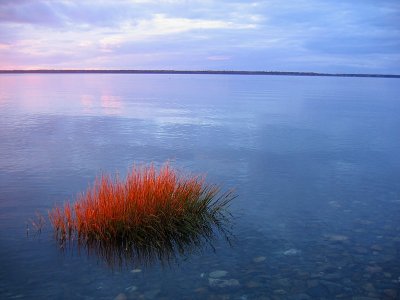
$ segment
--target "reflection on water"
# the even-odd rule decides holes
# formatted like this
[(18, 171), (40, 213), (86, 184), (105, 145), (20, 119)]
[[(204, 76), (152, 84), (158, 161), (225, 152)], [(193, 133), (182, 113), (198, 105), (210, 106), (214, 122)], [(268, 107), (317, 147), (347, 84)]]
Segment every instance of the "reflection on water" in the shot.
[(102, 95), (101, 98), (101, 105), (104, 110), (106, 114), (122, 114), (120, 113), (124, 110), (123, 109), (122, 103), (120, 97), (109, 95)]
[(128, 240), (118, 241), (106, 241), (74, 239), (65, 240), (56, 238), (57, 243), (60, 250), (68, 255), (86, 255), (92, 257), (102, 262), (113, 270), (116, 269), (120, 270), (127, 269), (148, 268), (154, 265), (163, 266), (171, 266), (183, 259), (187, 259), (195, 253), (200, 253), (206, 249), (211, 249), (215, 251), (213, 244), (216, 239), (226, 240), (229, 245), (232, 238), (232, 234), (228, 229), (226, 219), (222, 224), (220, 219), (218, 222), (213, 224), (205, 223), (203, 227), (195, 233), (190, 235), (169, 237), (155, 245), (151, 243), (146, 243), (139, 244)]
[(80, 102), (82, 106), (79, 111), (84, 115), (91, 115), (96, 114), (100, 111), (100, 115), (121, 115), (124, 113), (124, 109), (123, 104), (120, 97), (106, 94), (102, 94), (98, 99), (91, 95), (80, 95)]
[[(399, 297), (400, 200), (400, 138), (399, 80), (366, 78), (331, 78), (255, 76), (137, 75), (0, 75), (0, 298), (46, 299), (113, 299), (120, 294), (130, 299), (273, 299), (395, 299)], [(25, 223), (37, 209), (44, 214), (52, 207), (74, 197), (76, 191), (86, 189), (88, 182), (101, 171), (125, 175), (132, 163), (160, 162), (171, 160), (178, 167), (197, 173), (206, 173), (209, 180), (225, 187), (235, 186), (240, 197), (232, 203), (231, 211), (234, 216), (234, 248), (216, 238), (213, 242), (216, 252), (193, 248), (169, 268), (162, 269), (157, 262), (140, 272), (112, 272), (95, 258), (107, 253), (101, 247), (98, 255), (61, 255), (55, 240), (43, 233), (39, 239), (26, 239)]]

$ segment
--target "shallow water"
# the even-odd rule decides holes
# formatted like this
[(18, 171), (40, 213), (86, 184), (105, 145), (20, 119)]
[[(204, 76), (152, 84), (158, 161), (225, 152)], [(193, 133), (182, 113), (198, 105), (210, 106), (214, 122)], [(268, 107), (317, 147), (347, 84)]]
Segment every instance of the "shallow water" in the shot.
[[(0, 75), (0, 299), (7, 299), (149, 299), (344, 299), (400, 299), (400, 275), (400, 85), (396, 79), (263, 76), (194, 75), (30, 74), (26, 75)], [(233, 239), (231, 245), (218, 235), (212, 247), (207, 244), (164, 265), (157, 261), (145, 266), (139, 259), (126, 267), (112, 269), (100, 258), (72, 248), (60, 251), (48, 223), (39, 236), (31, 227), (27, 237), (27, 224), (37, 211), (44, 214), (54, 205), (73, 198), (104, 171), (123, 174), (135, 163), (153, 162), (158, 165), (168, 160), (174, 166), (189, 172), (207, 174), (208, 181), (235, 188), (238, 196), (231, 205)]]

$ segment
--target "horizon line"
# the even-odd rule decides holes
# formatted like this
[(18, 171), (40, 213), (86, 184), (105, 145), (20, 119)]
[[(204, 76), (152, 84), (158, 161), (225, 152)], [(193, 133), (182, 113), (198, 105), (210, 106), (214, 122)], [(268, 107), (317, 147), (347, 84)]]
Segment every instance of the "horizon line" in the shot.
[(351, 73), (335, 73), (315, 72), (293, 71), (274, 71), (228, 70), (184, 70), (162, 69), (11, 69), (0, 70), (0, 74), (24, 74), (28, 73), (57, 74), (81, 74), (85, 73), (110, 74), (204, 74), (227, 75), (275, 75), (298, 76), (313, 76), (348, 77), (368, 77), (391, 78), (400, 78), (400, 74)]

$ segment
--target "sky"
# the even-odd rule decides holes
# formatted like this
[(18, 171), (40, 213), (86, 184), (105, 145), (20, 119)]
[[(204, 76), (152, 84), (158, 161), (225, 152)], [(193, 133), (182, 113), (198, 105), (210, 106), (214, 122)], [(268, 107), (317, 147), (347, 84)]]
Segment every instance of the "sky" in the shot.
[(0, 69), (146, 69), (300, 71), (309, 72), (400, 74), (400, 0), (294, 0), (290, 1), (276, 0), (257, 1), (193, 0), (82, 0), (78, 1), (58, 0), (0, 0)]

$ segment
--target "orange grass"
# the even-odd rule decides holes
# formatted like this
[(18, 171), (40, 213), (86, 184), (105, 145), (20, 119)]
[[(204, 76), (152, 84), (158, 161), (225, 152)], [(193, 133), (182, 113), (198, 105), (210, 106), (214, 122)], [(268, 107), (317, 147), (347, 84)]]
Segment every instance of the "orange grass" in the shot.
[(221, 194), (219, 186), (207, 184), (203, 176), (183, 176), (166, 164), (158, 172), (153, 165), (137, 167), (133, 167), (124, 180), (104, 174), (95, 180), (94, 184), (88, 188), (86, 192), (79, 195), (74, 204), (66, 203), (62, 206), (56, 206), (49, 213), (49, 219), (54, 228), (58, 240), (62, 242), (77, 239), (80, 243), (85, 242), (89, 244), (102, 243), (101, 248), (110, 243), (114, 245), (122, 246), (127, 249), (132, 246), (144, 249), (162, 249), (166, 247), (170, 249), (182, 249), (188, 244), (194, 244), (198, 242), (200, 237), (211, 236), (213, 226), (219, 227), (225, 218), (226, 208), (230, 201), (235, 197), (231, 191)]

